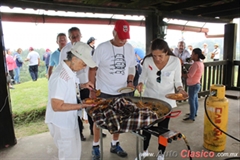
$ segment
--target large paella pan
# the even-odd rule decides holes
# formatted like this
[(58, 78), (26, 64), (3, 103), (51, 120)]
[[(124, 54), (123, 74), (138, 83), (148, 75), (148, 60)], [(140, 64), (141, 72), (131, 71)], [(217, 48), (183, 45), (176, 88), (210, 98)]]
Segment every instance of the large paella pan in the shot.
[(147, 128), (163, 120), (167, 116), (171, 113), (172, 109), (168, 103), (161, 100), (150, 98), (142, 97), (141, 102), (139, 97), (120, 97), (122, 98), (104, 99), (100, 98), (94, 99), (86, 99), (85, 103), (95, 103), (97, 106), (86, 110), (91, 116), (96, 124), (102, 128), (108, 129), (110, 133), (122, 133), (126, 132), (139, 130), (143, 128)]

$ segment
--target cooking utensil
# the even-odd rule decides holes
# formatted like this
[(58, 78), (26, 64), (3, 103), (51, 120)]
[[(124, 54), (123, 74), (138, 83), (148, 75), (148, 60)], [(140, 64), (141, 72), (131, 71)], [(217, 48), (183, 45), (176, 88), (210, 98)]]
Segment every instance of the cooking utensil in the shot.
[(142, 103), (142, 92), (139, 92), (140, 96), (140, 100)]
[(98, 90), (94, 88), (91, 89), (95, 92), (97, 98), (99, 95), (100, 97), (101, 91), (102, 90)]
[[(169, 111), (164, 115), (158, 115), (158, 119), (149, 125), (144, 127), (147, 128), (148, 128), (156, 124), (157, 123), (161, 122), (163, 120), (172, 112), (172, 108), (170, 104), (164, 101), (157, 99), (145, 97), (141, 97), (141, 100), (140, 97), (125, 97), (125, 98), (130, 100), (135, 103), (138, 103), (136, 102), (142, 101), (143, 105), (146, 103), (151, 103), (162, 107), (162, 109), (165, 109)], [(169, 116), (169, 118), (171, 117), (173, 116)]]

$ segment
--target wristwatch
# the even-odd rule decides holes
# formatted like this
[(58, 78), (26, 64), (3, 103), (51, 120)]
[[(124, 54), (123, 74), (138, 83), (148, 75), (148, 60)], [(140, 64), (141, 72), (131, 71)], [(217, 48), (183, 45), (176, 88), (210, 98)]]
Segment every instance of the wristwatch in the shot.
[(127, 83), (133, 83), (133, 81), (129, 80), (128, 79)]

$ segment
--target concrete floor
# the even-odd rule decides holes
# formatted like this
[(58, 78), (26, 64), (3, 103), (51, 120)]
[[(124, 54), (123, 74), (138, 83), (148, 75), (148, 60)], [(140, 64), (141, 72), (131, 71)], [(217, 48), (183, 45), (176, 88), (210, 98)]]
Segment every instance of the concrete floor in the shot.
[[(3, 160), (57, 160), (57, 150), (49, 133), (49, 132), (18, 139), (16, 145), (5, 149), (0, 150), (0, 159)], [(204, 99), (199, 99), (199, 110), (198, 115), (194, 123), (183, 123), (182, 120), (185, 114), (189, 112), (189, 107), (187, 103), (183, 103), (178, 105), (179, 106), (173, 110), (180, 110), (183, 112), (179, 117), (171, 119), (170, 124), (170, 129), (179, 131), (186, 136), (192, 151), (207, 151), (203, 146), (203, 139), (204, 109), (203, 105), (204, 103)], [(109, 149), (110, 149), (111, 136), (106, 130), (103, 132), (107, 133), (107, 137), (103, 141), (104, 145), (104, 149), (103, 160), (134, 160), (136, 156), (136, 136), (131, 133), (125, 133), (120, 136), (120, 142), (123, 149), (128, 152), (128, 156), (125, 158), (121, 158), (114, 154), (110, 153)], [(227, 132), (240, 140), (240, 100), (229, 99), (229, 109), (228, 130)], [(181, 152), (187, 148), (183, 140), (177, 140), (179, 141), (174, 141), (168, 145), (166, 152), (165, 160), (175, 160), (190, 159), (181, 157)], [(229, 157), (226, 154), (232, 153), (240, 158), (240, 143), (228, 137), (227, 136), (227, 141), (225, 151), (219, 154), (224, 154), (226, 155), (222, 157), (206, 158), (203, 157), (199, 158), (194, 158), (192, 159), (203, 160), (213, 159), (216, 160), (222, 160)], [(91, 160), (91, 153), (92, 143), (93, 137), (89, 134), (88, 124), (84, 124), (85, 128), (84, 130), (84, 134), (87, 139), (85, 142), (82, 142), (82, 155), (81, 160)], [(150, 143), (149, 152), (152, 153), (157, 154), (157, 137), (153, 136)], [(240, 92), (228, 91), (227, 90), (228, 94), (234, 94), (232, 95), (240, 94)], [(146, 160), (156, 160), (156, 156), (152, 156), (145, 159)]]

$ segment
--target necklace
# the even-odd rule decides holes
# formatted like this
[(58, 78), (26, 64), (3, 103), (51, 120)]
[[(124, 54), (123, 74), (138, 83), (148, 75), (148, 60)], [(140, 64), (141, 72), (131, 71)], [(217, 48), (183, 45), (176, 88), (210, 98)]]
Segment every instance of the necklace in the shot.
[[(114, 59), (117, 58), (116, 56), (119, 54), (116, 55), (113, 44), (112, 43), (112, 48), (114, 56)], [(122, 53), (123, 57), (121, 57), (125, 59), (125, 54), (124, 45), (123, 48), (123, 55)], [(114, 60), (114, 61), (115, 61), (116, 60)]]

